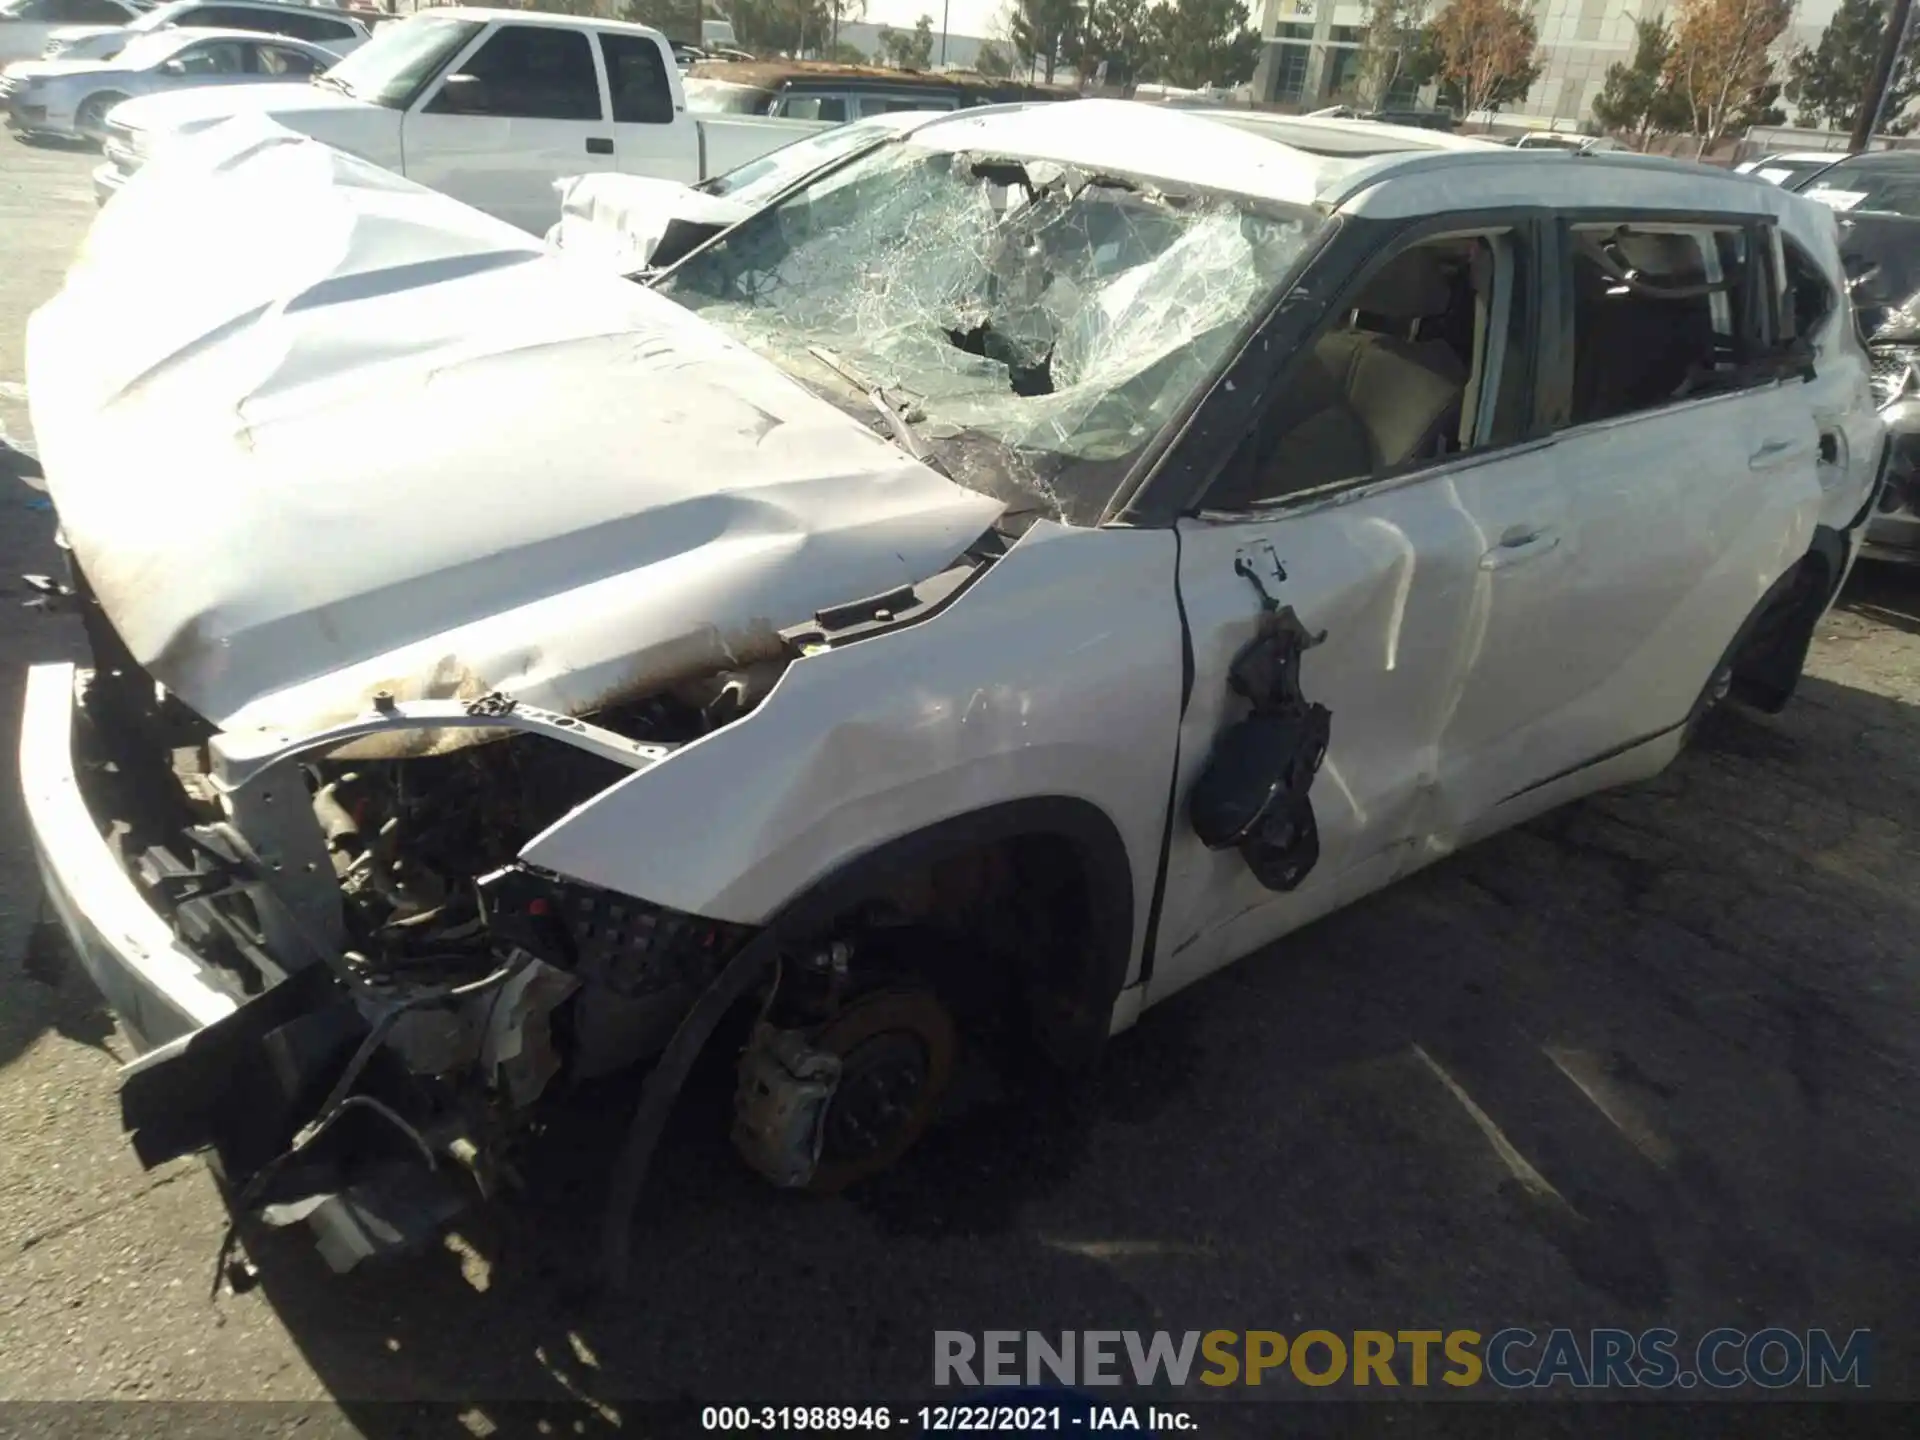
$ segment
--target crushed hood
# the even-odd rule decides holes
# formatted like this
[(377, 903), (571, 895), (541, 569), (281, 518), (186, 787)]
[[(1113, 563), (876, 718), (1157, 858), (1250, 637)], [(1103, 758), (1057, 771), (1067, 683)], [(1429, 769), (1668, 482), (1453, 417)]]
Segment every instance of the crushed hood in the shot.
[(661, 296), (549, 252), (515, 228), (260, 119), (237, 119), (166, 151), (104, 209), (60, 293), (29, 321), (28, 374), (33, 423), (63, 532), (109, 619), (152, 675), (217, 725), (297, 730), (360, 711), (383, 688), (402, 698), (504, 692), (574, 714), (775, 648), (774, 632), (828, 604), (879, 592), (939, 570), (994, 521), (1001, 504), (948, 481)]
[(619, 274), (632, 274), (646, 267), (666, 230), (676, 221), (717, 229), (732, 226), (756, 212), (757, 206), (710, 195), (674, 180), (601, 171), (556, 181), (560, 218), (547, 235), (549, 243)]

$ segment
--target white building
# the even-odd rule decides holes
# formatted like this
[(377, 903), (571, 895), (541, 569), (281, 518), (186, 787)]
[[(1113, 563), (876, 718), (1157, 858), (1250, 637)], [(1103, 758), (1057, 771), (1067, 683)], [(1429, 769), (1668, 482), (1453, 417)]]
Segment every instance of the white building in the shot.
[[(1523, 101), (1502, 106), (1501, 119), (1528, 125), (1576, 130), (1591, 118), (1592, 101), (1601, 91), (1609, 65), (1631, 60), (1635, 42), (1634, 20), (1664, 14), (1669, 0), (1532, 0), (1543, 70)], [(1358, 99), (1359, 65), (1368, 12), (1361, 0), (1264, 0), (1260, 26), (1265, 45), (1253, 89), (1257, 99), (1297, 103), (1308, 109)], [(1412, 86), (1402, 85), (1389, 99), (1389, 106), (1413, 102)]]

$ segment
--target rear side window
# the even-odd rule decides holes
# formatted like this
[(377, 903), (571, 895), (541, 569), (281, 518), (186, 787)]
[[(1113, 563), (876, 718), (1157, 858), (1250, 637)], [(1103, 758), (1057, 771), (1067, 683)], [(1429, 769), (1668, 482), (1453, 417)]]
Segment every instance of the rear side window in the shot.
[(132, 18), (126, 9), (110, 0), (66, 0), (65, 4), (58, 7), (58, 18), (65, 23), (83, 24), (124, 25)]
[(1774, 326), (1765, 266), (1747, 229), (1740, 225), (1650, 227), (1622, 224), (1584, 224), (1571, 227), (1568, 270), (1572, 289), (1572, 387), (1566, 424), (1577, 425), (1615, 418), (1770, 381), (1778, 372), (1765, 367)]
[(171, 26), (179, 28), (220, 28), (239, 29), (265, 33), (272, 33), (281, 28), (279, 14), (238, 6), (223, 6), (213, 5), (197, 7), (180, 12), (172, 19)]
[(459, 72), (472, 80), (457, 101), (445, 87), (428, 107), (431, 112), (536, 119), (597, 121), (603, 118), (598, 75), (587, 36), (579, 31), (543, 26), (507, 25), (498, 29)]
[(674, 119), (674, 103), (670, 81), (658, 45), (647, 37), (603, 32), (599, 37), (608, 78), (614, 122), (620, 123), (667, 124)]
[(864, 95), (859, 97), (858, 106), (862, 117), (909, 111), (950, 111), (958, 108), (957, 98), (951, 95), (929, 94), (924, 96), (902, 95)]
[(774, 113), (782, 117), (843, 123), (849, 119), (848, 101), (844, 95), (788, 94), (779, 101)]
[(1793, 240), (1782, 237), (1785, 274), (1785, 322), (1783, 329), (1788, 336), (1807, 337), (1821, 325), (1832, 311), (1838, 297), (1817, 263)]
[(359, 32), (352, 26), (342, 21), (315, 14), (294, 14), (283, 17), (273, 16), (270, 24), (259, 24), (249, 27), (284, 34), (315, 43), (334, 44), (344, 40), (358, 38)]

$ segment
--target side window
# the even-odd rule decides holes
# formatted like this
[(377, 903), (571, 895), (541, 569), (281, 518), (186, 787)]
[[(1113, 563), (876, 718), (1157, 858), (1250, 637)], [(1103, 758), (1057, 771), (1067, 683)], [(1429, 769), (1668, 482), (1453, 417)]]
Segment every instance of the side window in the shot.
[(1704, 395), (1742, 388), (1776, 378), (1764, 365), (1773, 319), (1759, 299), (1767, 294), (1765, 272), (1745, 227), (1651, 227), (1601, 224), (1572, 227), (1569, 272), (1572, 294), (1572, 386), (1567, 424), (1577, 425), (1633, 414)]
[(1207, 509), (1233, 511), (1344, 483), (1369, 480), (1513, 443), (1527, 435), (1534, 361), (1533, 257), (1522, 233), (1499, 230), (1429, 239), (1404, 248), (1367, 271), (1282, 377), (1271, 402), (1205, 497)]
[(77, 24), (124, 25), (132, 18), (127, 9), (111, 0), (68, 0), (60, 9), (60, 17), (64, 22)]
[(352, 25), (320, 16), (295, 17), (305, 26), (305, 31), (296, 31), (288, 27), (284, 32), (322, 45), (331, 45), (360, 39), (360, 31)]
[(951, 111), (958, 107), (957, 98), (947, 95), (929, 94), (924, 96), (866, 95), (859, 97), (858, 105), (861, 118), (884, 114), (905, 111)]
[(613, 120), (617, 123), (668, 124), (674, 119), (674, 104), (670, 81), (657, 44), (647, 37), (604, 32), (599, 37), (611, 94)]
[(1807, 337), (1820, 327), (1832, 312), (1838, 297), (1818, 265), (1797, 242), (1781, 236), (1784, 265), (1784, 334), (1795, 337)]
[(321, 68), (323, 64), (304, 52), (270, 44), (262, 44), (256, 47), (257, 69), (260, 74), (276, 77), (308, 77)]
[(196, 27), (237, 29), (263, 33), (273, 33), (281, 30), (293, 34), (292, 28), (284, 24), (282, 14), (240, 6), (226, 6), (213, 5), (196, 7), (182, 12), (173, 19), (172, 25), (179, 28)]
[(788, 118), (844, 123), (849, 117), (847, 98), (843, 95), (789, 94), (782, 97), (773, 113)]
[(245, 74), (247, 69), (245, 46), (238, 41), (210, 41), (190, 46), (173, 56), (186, 74), (196, 76), (224, 76)]
[(585, 121), (603, 119), (598, 76), (588, 38), (580, 31), (547, 26), (505, 25), (499, 28), (463, 66), (459, 75), (449, 78), (427, 108), (430, 113), (451, 113), (495, 117)]

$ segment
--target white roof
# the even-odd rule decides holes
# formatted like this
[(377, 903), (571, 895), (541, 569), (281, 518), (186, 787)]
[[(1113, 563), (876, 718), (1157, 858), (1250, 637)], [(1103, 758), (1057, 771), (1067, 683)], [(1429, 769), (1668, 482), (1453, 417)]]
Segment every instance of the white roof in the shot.
[(1013, 158), (1046, 160), (1088, 169), (1298, 204), (1310, 204), (1340, 164), (1218, 123), (1200, 113), (1123, 100), (1085, 99), (1040, 105), (1018, 111), (973, 112), (964, 110), (921, 128), (911, 137), (910, 144), (952, 152), (980, 150)]
[(462, 19), (484, 23), (495, 22), (577, 29), (587, 27), (595, 30), (639, 34), (664, 40), (660, 32), (653, 27), (591, 16), (532, 10), (480, 7), (436, 6), (417, 10), (413, 14)]
[(1349, 118), (1322, 116), (1286, 116), (1263, 112), (1223, 110), (1200, 112), (1217, 121), (1299, 148), (1365, 156), (1412, 151), (1481, 151), (1506, 149), (1494, 141), (1426, 128)]

